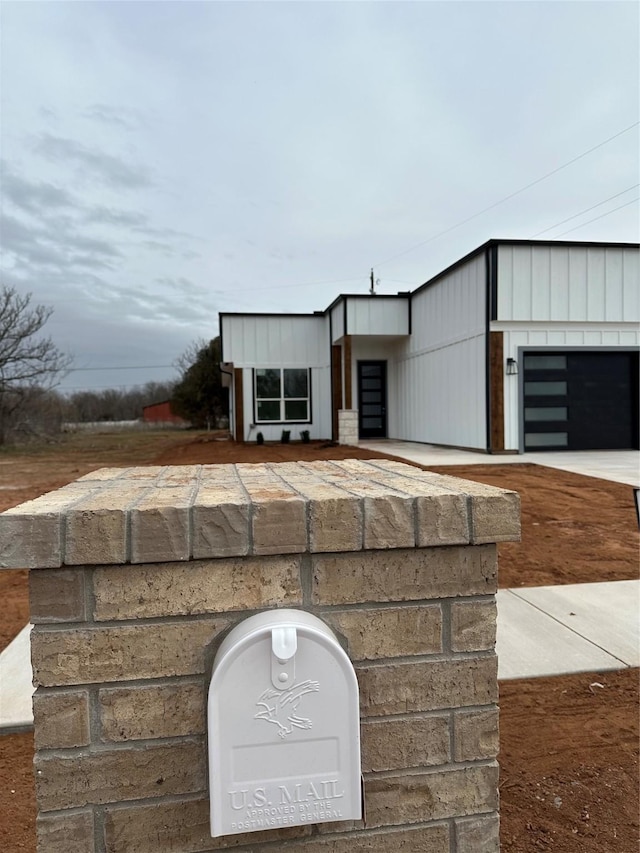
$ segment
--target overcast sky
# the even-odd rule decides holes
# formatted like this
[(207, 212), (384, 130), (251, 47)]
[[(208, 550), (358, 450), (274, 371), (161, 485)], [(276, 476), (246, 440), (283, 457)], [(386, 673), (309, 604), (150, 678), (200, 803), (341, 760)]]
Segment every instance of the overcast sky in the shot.
[[(639, 5), (634, 2), (200, 2), (1, 2), (2, 282), (55, 309), (46, 329), (73, 358), (75, 369), (62, 381), (61, 389), (125, 386), (175, 377), (174, 362), (193, 340), (217, 335), (218, 311), (299, 312), (325, 308), (339, 292), (366, 292), (372, 265), (382, 294), (413, 288), (491, 237), (637, 241), (639, 233)], [(476, 214), (597, 146), (596, 150), (481, 215)]]

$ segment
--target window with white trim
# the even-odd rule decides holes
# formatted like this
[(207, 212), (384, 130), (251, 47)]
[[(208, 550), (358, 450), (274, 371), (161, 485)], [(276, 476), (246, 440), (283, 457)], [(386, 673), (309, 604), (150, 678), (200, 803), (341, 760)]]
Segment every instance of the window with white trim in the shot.
[(255, 423), (310, 422), (310, 368), (255, 368), (254, 374)]

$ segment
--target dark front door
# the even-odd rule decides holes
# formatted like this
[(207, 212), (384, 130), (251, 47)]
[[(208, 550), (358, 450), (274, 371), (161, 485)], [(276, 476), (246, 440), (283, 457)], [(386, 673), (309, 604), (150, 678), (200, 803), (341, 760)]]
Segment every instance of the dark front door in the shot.
[(360, 438), (383, 438), (387, 436), (386, 411), (387, 400), (386, 385), (386, 361), (358, 361), (358, 392), (359, 434)]

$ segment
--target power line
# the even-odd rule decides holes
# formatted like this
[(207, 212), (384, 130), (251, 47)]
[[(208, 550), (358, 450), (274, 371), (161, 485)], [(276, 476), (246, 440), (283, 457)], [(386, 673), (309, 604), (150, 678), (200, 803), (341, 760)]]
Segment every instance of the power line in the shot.
[(131, 365), (129, 366), (119, 366), (97, 367), (71, 368), (66, 372), (79, 372), (98, 371), (113, 370), (162, 369), (168, 369), (170, 368), (175, 369), (175, 365)]
[(640, 184), (636, 184), (610, 197), (559, 222), (533, 235), (533, 238), (545, 233), (590, 211), (628, 192), (633, 189), (637, 188)]
[(373, 267), (379, 267), (395, 259), (411, 252), (458, 228), (520, 194), (550, 177), (626, 133), (639, 125), (639, 120), (629, 126), (573, 158), (569, 161), (495, 202), (463, 220), (419, 243), (380, 262), (376, 263)]
[(589, 224), (605, 217), (619, 210), (636, 202), (640, 201), (640, 196), (624, 204), (590, 220), (564, 232), (558, 235), (556, 235), (558, 238), (581, 228)]
[(363, 277), (353, 277), (351, 278), (346, 278), (330, 280), (291, 284), (283, 285), (276, 285), (264, 287), (252, 288), (243, 288), (239, 293), (243, 294), (249, 292), (268, 292), (272, 290), (307, 287), (355, 281), (359, 281), (363, 280)]
[[(104, 389), (111, 390), (141, 389), (148, 383), (144, 382), (145, 383), (133, 383), (125, 385), (109, 385), (87, 386), (71, 386), (59, 387), (56, 390), (63, 394), (72, 391), (84, 391), (91, 392)], [(167, 381), (157, 383), (160, 384), (170, 384), (170, 380), (165, 380)]]

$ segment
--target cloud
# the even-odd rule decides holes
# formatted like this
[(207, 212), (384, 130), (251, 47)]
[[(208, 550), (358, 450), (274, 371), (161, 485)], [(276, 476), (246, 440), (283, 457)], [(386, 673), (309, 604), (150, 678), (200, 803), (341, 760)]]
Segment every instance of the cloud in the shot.
[(119, 210), (102, 206), (94, 206), (86, 209), (85, 214), (85, 222), (103, 225), (107, 225), (127, 227), (136, 227), (143, 226), (148, 220), (147, 216), (139, 212)]
[(177, 277), (165, 276), (154, 279), (157, 283), (177, 291), (182, 294), (188, 292), (201, 298), (203, 294), (202, 288), (189, 279), (181, 276)]
[(169, 228), (160, 228), (149, 226), (140, 226), (137, 230), (141, 233), (153, 237), (166, 238), (175, 237), (192, 239), (196, 239), (194, 235), (189, 233)]
[(168, 256), (174, 256), (176, 253), (174, 249), (170, 246), (165, 243), (159, 241), (153, 240), (146, 240), (142, 241), (142, 245), (146, 248), (152, 251), (158, 252)]
[(38, 213), (43, 209), (51, 208), (56, 209), (73, 207), (75, 202), (73, 196), (67, 191), (46, 181), (29, 181), (14, 172), (7, 163), (3, 161), (0, 167), (2, 176), (2, 191), (5, 198), (10, 200), (15, 206), (30, 213)]
[(140, 111), (120, 106), (117, 107), (99, 103), (91, 105), (82, 113), (82, 117), (94, 121), (109, 125), (113, 125), (129, 131), (136, 131), (145, 124)]
[(55, 247), (45, 245), (38, 239), (31, 228), (19, 220), (5, 213), (2, 219), (2, 230), (3, 252), (5, 259), (8, 252), (14, 256), (15, 266), (19, 268), (24, 265), (28, 267), (59, 267), (65, 264), (66, 260), (65, 256)]
[(51, 268), (68, 271), (76, 267), (100, 269), (108, 269), (112, 267), (111, 261), (121, 257), (121, 253), (115, 245), (105, 240), (77, 233), (72, 226), (72, 222), (61, 218), (54, 221), (43, 220), (37, 223), (27, 223), (5, 212), (2, 219), (3, 251), (13, 255), (16, 267), (24, 265), (35, 268)]
[(100, 151), (88, 148), (76, 141), (45, 133), (40, 136), (35, 145), (35, 149), (39, 154), (53, 162), (73, 163), (107, 185), (119, 190), (126, 189), (142, 189), (150, 187), (153, 183), (147, 169), (139, 165), (132, 165), (120, 158)]

